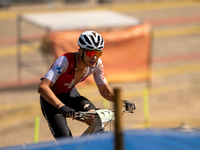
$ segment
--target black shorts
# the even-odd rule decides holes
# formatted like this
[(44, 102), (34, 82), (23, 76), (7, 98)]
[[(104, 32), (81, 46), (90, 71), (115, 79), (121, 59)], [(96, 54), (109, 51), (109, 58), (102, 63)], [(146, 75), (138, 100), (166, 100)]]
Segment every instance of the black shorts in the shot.
[[(72, 137), (72, 134), (67, 124), (66, 118), (63, 117), (58, 109), (45, 100), (42, 96), (40, 96), (40, 100), (41, 108), (43, 114), (47, 121), (52, 134), (55, 138), (66, 137)], [(76, 89), (77, 88), (73, 88), (70, 92), (66, 93), (56, 94), (57, 97), (67, 106), (74, 109), (76, 112), (81, 111), (88, 111), (96, 108), (93, 104), (92, 102), (91, 102), (86, 98), (80, 95)]]

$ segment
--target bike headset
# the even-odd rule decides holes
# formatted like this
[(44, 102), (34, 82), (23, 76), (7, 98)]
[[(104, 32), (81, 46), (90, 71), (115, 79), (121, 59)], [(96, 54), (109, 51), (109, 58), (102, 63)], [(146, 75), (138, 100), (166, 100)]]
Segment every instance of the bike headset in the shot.
[(104, 49), (104, 41), (102, 36), (98, 33), (94, 31), (86, 31), (84, 32), (79, 36), (78, 45), (83, 52), (82, 57), (81, 57), (83, 62), (87, 65), (84, 60), (83, 58), (84, 56), (85, 50), (86, 52), (85, 48), (86, 49), (90, 51), (100, 51), (102, 52), (103, 47)]

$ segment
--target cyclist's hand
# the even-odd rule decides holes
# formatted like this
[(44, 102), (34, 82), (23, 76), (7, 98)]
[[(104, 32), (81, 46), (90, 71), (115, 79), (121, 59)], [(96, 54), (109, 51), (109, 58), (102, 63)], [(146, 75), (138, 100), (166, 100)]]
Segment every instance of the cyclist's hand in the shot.
[(126, 100), (123, 101), (126, 109), (126, 111), (132, 111), (136, 109), (135, 104)]
[(75, 115), (75, 110), (64, 105), (64, 107), (63, 105), (60, 109), (61, 114), (62, 112), (63, 117), (74, 117)]

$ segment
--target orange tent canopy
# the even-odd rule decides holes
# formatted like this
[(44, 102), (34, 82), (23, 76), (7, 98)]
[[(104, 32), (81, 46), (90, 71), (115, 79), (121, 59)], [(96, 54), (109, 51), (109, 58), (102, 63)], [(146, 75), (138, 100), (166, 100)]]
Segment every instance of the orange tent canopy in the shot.
[[(105, 46), (103, 50), (103, 54), (101, 57), (104, 65), (105, 75), (109, 82), (131, 82), (145, 80), (149, 80), (150, 62), (150, 53), (151, 47), (150, 49), (151, 39), (151, 27), (147, 22), (142, 24), (122, 29), (105, 31), (96, 31), (103, 36), (105, 42)], [(56, 59), (64, 53), (69, 52), (77, 52), (79, 48), (77, 42), (80, 35), (83, 31), (64, 31), (60, 32), (53, 32), (49, 34), (49, 39), (52, 51), (55, 58)]]

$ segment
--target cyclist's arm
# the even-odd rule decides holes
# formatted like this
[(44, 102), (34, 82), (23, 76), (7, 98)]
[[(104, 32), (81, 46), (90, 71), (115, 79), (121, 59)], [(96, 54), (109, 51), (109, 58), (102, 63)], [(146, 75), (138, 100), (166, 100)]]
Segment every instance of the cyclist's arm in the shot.
[[(106, 100), (113, 102), (114, 97), (114, 93), (112, 89), (111, 89), (107, 83), (107, 82), (104, 76), (104, 70), (103, 65), (101, 59), (99, 59), (97, 66), (96, 72), (92, 75), (94, 75), (94, 78), (100, 93)], [(122, 97), (121, 100), (123, 101)]]
[[(62, 103), (56, 96), (51, 89), (51, 88), (54, 84), (53, 82), (48, 79), (44, 78), (38, 88), (38, 92), (43, 98), (54, 106), (57, 107), (58, 104)], [(62, 104), (58, 106), (58, 108), (62, 107), (64, 104)]]
[(111, 89), (107, 83), (104, 84), (98, 85), (97, 86), (99, 91), (102, 96), (107, 100), (113, 102), (114, 97), (114, 93), (112, 89)]
[[(68, 59), (64, 56), (60, 56), (53, 65), (47, 73), (43, 79), (40, 85), (39, 84), (38, 92), (43, 98), (54, 106), (57, 107), (57, 105), (61, 103), (62, 103), (56, 96), (51, 89), (51, 88), (54, 84), (61, 74), (62, 73), (67, 69), (68, 65)], [(59, 108), (65, 104), (62, 104), (58, 106), (58, 109)]]
[[(109, 101), (114, 102), (113, 99), (114, 101), (114, 93), (112, 89), (111, 90), (107, 83), (106, 84), (98, 85), (97, 86), (101, 95), (106, 99)], [(120, 98), (123, 102), (123, 104), (126, 108), (127, 111), (133, 111), (135, 108), (135, 104), (126, 100), (125, 100), (121, 98)]]

